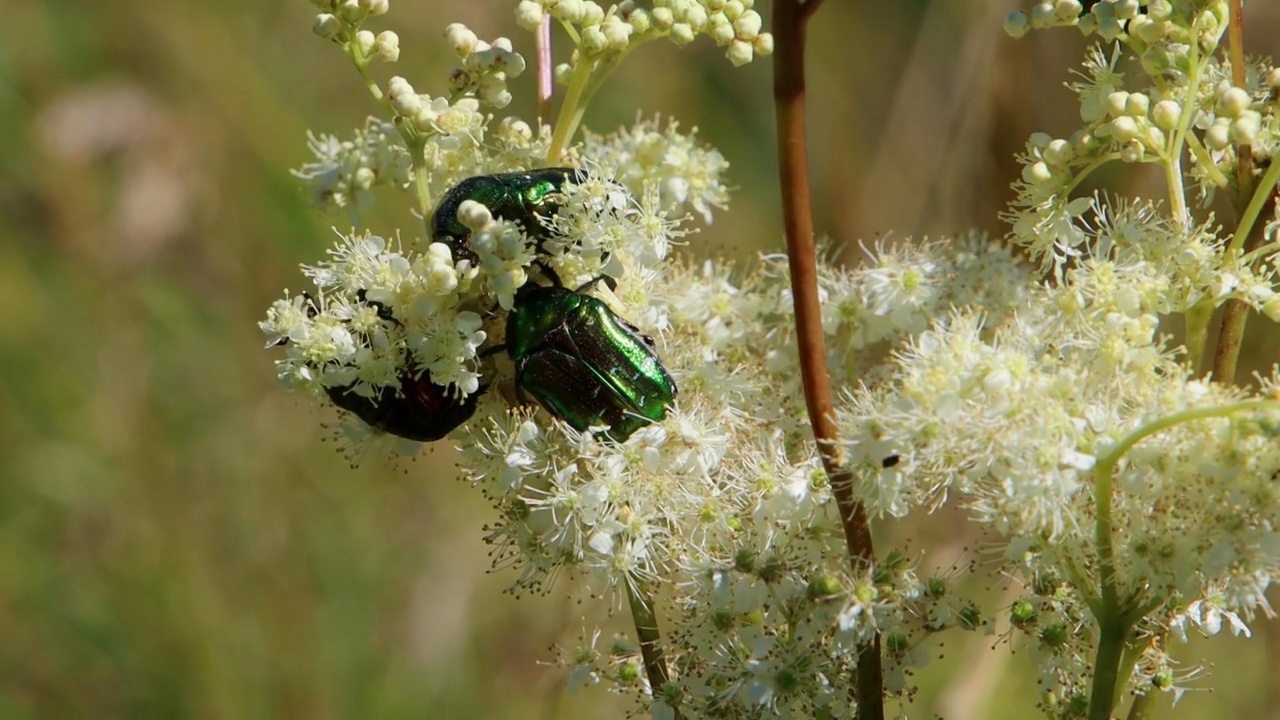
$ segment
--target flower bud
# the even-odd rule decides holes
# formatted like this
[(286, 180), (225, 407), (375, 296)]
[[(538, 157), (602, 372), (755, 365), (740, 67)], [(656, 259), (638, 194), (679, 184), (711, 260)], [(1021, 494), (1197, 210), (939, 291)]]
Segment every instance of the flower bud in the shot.
[(597, 3), (592, 0), (586, 0), (583, 4), (582, 14), (580, 22), (586, 26), (590, 26), (599, 25), (603, 20), (605, 14), (603, 8)]
[(1047, 182), (1053, 178), (1053, 173), (1047, 164), (1041, 160), (1024, 167), (1022, 173), (1023, 180), (1032, 185), (1038, 185)]
[[(1103, 38), (1107, 40), (1114, 40), (1123, 34), (1123, 28), (1118, 20), (1113, 17), (1100, 17), (1098, 20), (1097, 33)], [(1099, 7), (1105, 7), (1105, 4), (1094, 5), (1095, 10)]]
[(1220, 115), (1232, 118), (1238, 117), (1243, 112), (1249, 108), (1251, 101), (1251, 97), (1247, 91), (1238, 87), (1230, 87), (1218, 97), (1217, 110)]
[(1034, 28), (1044, 28), (1054, 26), (1057, 22), (1054, 4), (1049, 2), (1039, 2), (1032, 7), (1030, 15), (1031, 25)]
[(560, 63), (554, 69), (554, 78), (557, 84), (564, 85), (568, 85), (573, 73), (573, 67), (568, 63)]
[(472, 231), (482, 231), (493, 223), (493, 217), (488, 207), (481, 203), (473, 200), (465, 200), (457, 207), (457, 220)]
[(1231, 142), (1236, 145), (1253, 145), (1260, 128), (1261, 114), (1255, 111), (1246, 111), (1230, 123), (1229, 134)]
[(1120, 158), (1122, 162), (1133, 163), (1142, 161), (1145, 155), (1145, 146), (1139, 141), (1135, 139), (1126, 143), (1120, 150)]
[(755, 37), (760, 33), (762, 26), (762, 18), (756, 11), (744, 11), (737, 19), (733, 20), (733, 25), (736, 32), (740, 38), (749, 40)]
[(389, 8), (389, 0), (359, 0), (359, 4), (362, 10), (369, 16), (379, 16), (388, 12)]
[(609, 43), (607, 38), (598, 26), (588, 26), (583, 29), (581, 33), (581, 43), (580, 47), (588, 54), (598, 54), (604, 51), (608, 47)]
[(1007, 14), (1004, 21), (1004, 29), (1007, 34), (1015, 39), (1025, 36), (1030, 29), (1027, 15), (1020, 11), (1015, 11)]
[(1170, 0), (1152, 0), (1148, 3), (1147, 14), (1154, 19), (1159, 20), (1166, 20), (1173, 14), (1173, 7)]
[(709, 29), (708, 35), (718, 46), (723, 46), (736, 39), (736, 36), (733, 26), (726, 21)]
[(1176, 126), (1181, 114), (1181, 107), (1178, 102), (1171, 100), (1162, 100), (1156, 104), (1151, 113), (1151, 118), (1156, 126), (1164, 130), (1171, 130)]
[(1126, 101), (1124, 110), (1126, 114), (1136, 118), (1145, 118), (1149, 110), (1149, 97), (1143, 93), (1131, 93)]
[(1140, 10), (1140, 5), (1139, 0), (1115, 0), (1113, 9), (1115, 17), (1119, 20), (1130, 20), (1137, 16)]
[(395, 32), (387, 30), (380, 33), (376, 36), (374, 47), (374, 55), (380, 60), (386, 62), (397, 62), (400, 52), (398, 35)]
[(1093, 145), (1094, 139), (1092, 135), (1084, 130), (1077, 130), (1072, 135), (1070, 139), (1070, 144), (1074, 154), (1078, 156), (1086, 154)]
[(506, 87), (504, 83), (495, 83), (491, 84), (482, 82), (477, 91), (478, 98), (487, 105), (496, 108), (503, 108), (510, 104), (513, 98), (512, 95)]
[(1046, 162), (1055, 165), (1063, 165), (1071, 160), (1073, 152), (1069, 142), (1063, 139), (1055, 139), (1046, 146), (1043, 151), (1043, 156)]
[(761, 56), (768, 56), (773, 53), (774, 45), (773, 36), (769, 33), (762, 33), (753, 38), (751, 43), (755, 53)]
[(584, 3), (580, 0), (561, 0), (554, 5), (551, 11), (554, 16), (565, 22), (572, 23), (580, 23), (585, 12)]
[(1076, 20), (1084, 8), (1078, 0), (1058, 0), (1054, 4), (1054, 14), (1060, 22), (1066, 23), (1070, 23)]
[(370, 31), (362, 30), (357, 32), (354, 39), (354, 43), (362, 55), (369, 56), (373, 52), (376, 41), (376, 36)]
[(543, 7), (538, 3), (531, 0), (523, 0), (517, 5), (516, 12), (516, 22), (521, 28), (532, 31), (536, 29), (541, 23), (544, 16)]
[(748, 63), (753, 59), (753, 48), (751, 43), (746, 42), (739, 40), (733, 40), (729, 45), (726, 51), (726, 56), (735, 67), (739, 67)]
[(650, 29), (652, 21), (651, 15), (644, 8), (637, 8), (627, 15), (626, 21), (629, 23), (635, 33), (645, 33)]
[(1206, 130), (1204, 140), (1206, 147), (1212, 150), (1224, 150), (1230, 145), (1229, 130), (1230, 121), (1225, 118), (1219, 118)]
[(669, 36), (673, 43), (679, 46), (685, 46), (692, 42), (695, 38), (695, 34), (692, 27), (685, 23), (676, 23), (671, 26)]
[(1136, 137), (1139, 133), (1139, 128), (1136, 121), (1131, 117), (1123, 115), (1112, 120), (1109, 125), (1111, 137), (1118, 142), (1124, 143)]
[(317, 35), (326, 39), (332, 39), (336, 37), (341, 29), (342, 25), (337, 17), (329, 13), (321, 13), (315, 16), (312, 30)]
[(358, 0), (346, 0), (338, 6), (337, 11), (340, 16), (349, 24), (354, 25), (360, 22), (364, 16), (364, 11), (360, 6)]
[(464, 57), (473, 53), (476, 49), (478, 39), (475, 33), (461, 23), (452, 23), (445, 28), (445, 39), (452, 47), (458, 56)]
[(1112, 117), (1118, 117), (1126, 114), (1126, 107), (1130, 94), (1125, 91), (1116, 91), (1111, 93), (1107, 96), (1106, 103), (1107, 113)]
[(674, 25), (674, 17), (672, 11), (666, 7), (654, 7), (650, 13), (650, 17), (654, 27), (660, 30), (668, 30)]
[(684, 14), (683, 21), (695, 31), (702, 31), (706, 26), (709, 19), (709, 15), (704, 7), (700, 5), (692, 4)]
[(609, 47), (614, 50), (620, 50), (625, 49), (628, 44), (633, 28), (630, 24), (622, 21), (615, 16), (612, 16), (600, 25), (601, 29), (607, 41)]

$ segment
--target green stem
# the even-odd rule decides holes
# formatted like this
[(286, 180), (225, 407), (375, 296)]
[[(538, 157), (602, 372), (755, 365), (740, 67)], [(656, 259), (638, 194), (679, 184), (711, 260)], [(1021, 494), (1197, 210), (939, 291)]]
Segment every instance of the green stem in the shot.
[(1184, 320), (1186, 328), (1186, 342), (1187, 352), (1197, 376), (1202, 375), (1205, 369), (1205, 352), (1208, 340), (1208, 331), (1215, 307), (1212, 300), (1205, 300), (1189, 308), (1184, 314)]
[(1193, 40), (1189, 47), (1189, 63), (1187, 100), (1183, 105), (1176, 129), (1168, 150), (1169, 164), (1166, 169), (1170, 191), (1171, 214), (1174, 219), (1184, 224), (1190, 221), (1182, 182), (1181, 155), (1196, 109), (1196, 99), (1202, 71), (1198, 43)]
[(433, 206), (429, 183), (429, 172), (426, 167), (424, 148), (426, 143), (419, 141), (409, 144), (409, 149), (414, 175), (415, 187), (424, 228), (426, 238), (430, 238)]
[(1186, 136), (1187, 145), (1197, 160), (1199, 165), (1216, 187), (1225, 187), (1229, 184), (1230, 180), (1218, 167), (1201, 141), (1193, 132)]
[(1127, 720), (1149, 720), (1153, 717), (1155, 708), (1156, 693), (1152, 691), (1145, 692), (1147, 693), (1138, 694), (1135, 698), (1127, 716)]
[[(1241, 216), (1231, 242), (1228, 248), (1228, 252), (1239, 252), (1253, 229), (1254, 224), (1269, 200), (1273, 191), (1280, 180), (1280, 162), (1272, 162), (1256, 187), (1248, 205)], [(1257, 254), (1258, 250), (1254, 250), (1243, 257), (1251, 258)]]
[[(1144, 439), (1167, 429), (1195, 420), (1219, 417), (1226, 417), (1249, 410), (1273, 410), (1280, 411), (1280, 400), (1264, 399), (1252, 399), (1226, 405), (1194, 408), (1171, 414), (1152, 421), (1125, 436), (1105, 454), (1099, 457), (1095, 469), (1095, 476), (1101, 468), (1107, 476), (1107, 488), (1110, 488), (1110, 476), (1120, 458), (1130, 449)], [(1109, 518), (1110, 512), (1109, 506), (1107, 512)]]
[(1119, 668), (1125, 645), (1128, 625), (1122, 622), (1117, 613), (1099, 618), (1099, 643), (1094, 665), (1088, 719), (1093, 720), (1111, 720), (1117, 692), (1122, 686), (1119, 681)]
[[(652, 596), (641, 585), (641, 580), (629, 576), (625, 581), (629, 605), (640, 646), (642, 659), (654, 698), (658, 698), (669, 681), (668, 673)], [(677, 720), (681, 717), (679, 708), (675, 706), (674, 710)]]
[(1099, 641), (1091, 691), (1089, 720), (1110, 720), (1116, 697), (1128, 631), (1140, 618), (1122, 608), (1117, 587), (1114, 557), (1112, 518), (1112, 491), (1114, 471), (1121, 458), (1142, 440), (1166, 429), (1199, 419), (1230, 416), (1240, 412), (1256, 409), (1280, 410), (1280, 400), (1245, 400), (1227, 405), (1189, 409), (1154, 420), (1126, 435), (1098, 459), (1094, 469), (1096, 513), (1095, 538), (1098, 556), (1100, 592), (1100, 611), (1096, 615), (1099, 631)]
[(570, 140), (580, 124), (585, 113), (584, 92), (595, 65), (595, 60), (586, 60), (584, 51), (579, 49), (578, 63), (573, 72), (553, 130), (551, 145), (548, 150), (547, 161), (549, 165), (557, 165)]
[[(424, 151), (425, 142), (410, 124), (405, 122), (394, 122), (393, 124), (405, 143), (410, 155), (415, 178), (415, 187), (420, 213), (423, 219), (425, 233), (430, 237), (430, 219), (433, 206), (425, 163)], [(389, 99), (369, 72), (369, 59), (364, 56), (355, 42), (353, 33), (343, 44), (349, 58), (353, 63), (365, 84), (366, 88), (388, 116), (394, 118), (398, 114)]]

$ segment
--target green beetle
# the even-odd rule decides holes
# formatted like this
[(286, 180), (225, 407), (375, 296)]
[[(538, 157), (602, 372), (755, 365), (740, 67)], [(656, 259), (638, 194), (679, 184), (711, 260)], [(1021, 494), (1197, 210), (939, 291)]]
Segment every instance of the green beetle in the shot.
[(608, 426), (610, 438), (620, 442), (648, 423), (662, 420), (678, 389), (653, 349), (651, 340), (638, 333), (638, 329), (612, 312), (604, 302), (583, 293), (557, 286), (540, 286), (530, 283), (520, 289), (507, 319), (505, 346), (515, 366), (517, 387), (537, 399), (548, 411), (581, 432), (592, 426)]
[(542, 240), (548, 235), (546, 228), (539, 222), (538, 216), (551, 217), (559, 208), (559, 193), (567, 183), (580, 183), (588, 177), (585, 171), (570, 167), (554, 167), (526, 171), (474, 176), (461, 181), (445, 194), (434, 211), (431, 232), (433, 241), (448, 244), (456, 258), (471, 257), (468, 242), (472, 231), (459, 221), (457, 215), (459, 206), (466, 200), (473, 200), (486, 206), (493, 216), (520, 223), (529, 236)]

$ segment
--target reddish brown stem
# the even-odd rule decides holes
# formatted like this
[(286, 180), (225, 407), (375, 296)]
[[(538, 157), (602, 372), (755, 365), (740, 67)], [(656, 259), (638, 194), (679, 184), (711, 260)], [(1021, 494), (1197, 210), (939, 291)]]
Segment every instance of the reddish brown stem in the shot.
[(553, 81), (553, 74), (551, 48), (551, 17), (547, 15), (542, 18), (536, 34), (536, 49), (537, 89), (539, 116), (543, 123), (551, 123), (551, 101)]
[[(851, 472), (844, 467), (833, 410), (832, 392), (828, 376), (818, 293), (817, 264), (808, 180), (805, 116), (805, 25), (821, 1), (775, 0), (773, 12), (773, 30), (775, 38), (774, 93), (776, 108), (781, 196), (797, 330), (799, 357), (806, 405), (816, 441), (839, 508), (848, 551), (855, 573), (867, 570), (874, 562), (874, 553), (866, 509), (854, 498)], [(880, 658), (880, 639), (877, 633), (859, 648), (854, 692), (860, 720), (883, 720), (883, 675)]]
[[(1248, 316), (1249, 308), (1243, 301), (1232, 299), (1224, 303), (1224, 310), (1214, 355), (1213, 368), (1213, 378), (1219, 382), (1233, 384)], [(1232, 70), (1232, 83), (1238, 87), (1244, 87), (1246, 82), (1245, 59), (1243, 44), (1243, 13), (1242, 0), (1229, 0), (1228, 54)], [(1248, 144), (1237, 146), (1237, 156), (1235, 206), (1239, 214), (1248, 205), (1255, 190), (1252, 169), (1252, 148)], [(1247, 253), (1256, 248), (1262, 239), (1261, 224), (1255, 222), (1255, 229), (1245, 241), (1242, 251)]]

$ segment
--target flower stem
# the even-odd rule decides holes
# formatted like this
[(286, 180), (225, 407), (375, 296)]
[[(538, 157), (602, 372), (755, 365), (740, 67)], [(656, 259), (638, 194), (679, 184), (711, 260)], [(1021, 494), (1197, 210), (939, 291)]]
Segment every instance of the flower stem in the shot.
[[(1237, 145), (1237, 182), (1236, 205), (1237, 209), (1244, 205), (1236, 231), (1228, 248), (1228, 257), (1242, 252), (1249, 256), (1262, 242), (1261, 226), (1254, 226), (1264, 206), (1273, 207), (1275, 202), (1271, 191), (1280, 175), (1280, 168), (1274, 162), (1258, 184), (1254, 184), (1251, 144)], [(1221, 382), (1233, 384), (1248, 316), (1249, 307), (1240, 299), (1232, 299), (1224, 303), (1224, 312), (1214, 359), (1214, 378)], [(1232, 69), (1232, 81), (1235, 86), (1244, 87), (1246, 83), (1243, 38), (1243, 9), (1241, 0), (1229, 0), (1228, 55)]]
[(577, 64), (571, 76), (567, 90), (554, 126), (551, 144), (548, 150), (547, 161), (550, 166), (558, 163), (573, 135), (576, 131), (585, 113), (584, 93), (595, 64), (595, 60), (588, 60), (583, 51), (579, 48)]
[[(433, 206), (425, 164), (424, 150), (425, 142), (412, 128), (408, 122), (393, 122), (408, 150), (414, 171), (415, 185), (419, 209), (427, 236), (430, 237), (430, 219)], [(354, 33), (343, 43), (348, 56), (358, 71), (367, 89), (388, 116), (394, 118), (397, 114), (389, 99), (368, 71), (369, 59), (363, 55), (354, 39)]]
[[(1224, 311), (1214, 359), (1213, 376), (1219, 382), (1233, 384), (1250, 307), (1242, 300), (1232, 299), (1224, 303)], [(1243, 250), (1245, 258), (1252, 257), (1262, 243), (1264, 225), (1255, 221), (1265, 208), (1274, 208), (1276, 199), (1273, 193), (1274, 187), (1280, 176), (1280, 163), (1273, 163), (1254, 190), (1253, 198), (1242, 216), (1228, 251), (1228, 257), (1235, 252)]]
[(1149, 720), (1154, 715), (1156, 694), (1155, 692), (1150, 691), (1136, 696), (1127, 716), (1127, 720)]
[[(1242, 0), (1229, 0), (1228, 49), (1228, 55), (1232, 70), (1232, 83), (1238, 87), (1245, 87), (1246, 81), (1243, 29), (1243, 15)], [(1252, 151), (1250, 143), (1237, 146), (1237, 179), (1239, 204), (1252, 194)]]
[(1089, 720), (1110, 720), (1121, 678), (1119, 672), (1129, 630), (1143, 615), (1121, 606), (1115, 570), (1112, 531), (1112, 490), (1114, 471), (1121, 458), (1140, 441), (1159, 432), (1194, 420), (1230, 416), (1251, 410), (1280, 410), (1280, 400), (1256, 399), (1218, 406), (1193, 408), (1162, 417), (1147, 423), (1125, 436), (1097, 459), (1094, 470), (1096, 512), (1095, 541), (1097, 546), (1100, 590), (1099, 611), (1095, 613), (1100, 633), (1091, 690)]
[(1111, 720), (1119, 682), (1119, 667), (1129, 626), (1121, 620), (1117, 613), (1107, 617), (1099, 618), (1099, 644), (1094, 665), (1088, 719), (1093, 720)]
[[(652, 597), (641, 585), (642, 581), (633, 577), (628, 577), (625, 582), (629, 604), (646, 673), (655, 699), (659, 696), (663, 688), (669, 681), (668, 673)], [(678, 708), (673, 708), (677, 719), (681, 716)]]
[(1110, 720), (1115, 700), (1121, 659), (1124, 651), (1127, 628), (1119, 602), (1116, 581), (1112, 532), (1112, 483), (1114, 468), (1120, 457), (1113, 451), (1099, 460), (1094, 469), (1096, 513), (1095, 536), (1098, 557), (1100, 590), (1099, 599), (1099, 610), (1096, 615), (1099, 638), (1091, 685), (1089, 715), (1090, 720)]
[(543, 122), (547, 122), (551, 116), (552, 79), (553, 73), (551, 49), (551, 15), (544, 15), (536, 33), (536, 49), (537, 89), (539, 116)]
[[(864, 570), (874, 564), (874, 552), (867, 514), (862, 504), (854, 497), (851, 472), (844, 467), (833, 411), (832, 391), (829, 383), (818, 295), (817, 270), (807, 172), (805, 121), (805, 76), (804, 59), (806, 22), (819, 5), (818, 0), (776, 0), (773, 10), (773, 24), (777, 47), (774, 69), (774, 92), (778, 131), (778, 155), (781, 185), (781, 196), (797, 328), (799, 356), (806, 405), (818, 448), (838, 505), (850, 559), (856, 571)], [(857, 675), (854, 692), (860, 720), (884, 720), (883, 687), (879, 633), (875, 633), (858, 648)]]

